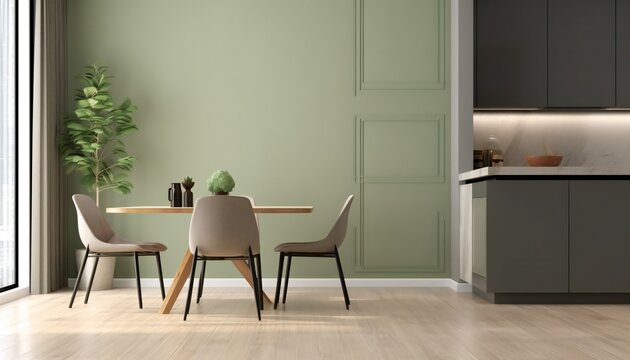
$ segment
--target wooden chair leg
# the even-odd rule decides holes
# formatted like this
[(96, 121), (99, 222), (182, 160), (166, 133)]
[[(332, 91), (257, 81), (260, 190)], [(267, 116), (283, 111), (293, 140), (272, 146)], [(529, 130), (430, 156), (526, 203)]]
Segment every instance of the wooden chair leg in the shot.
[(206, 260), (202, 260), (202, 266), (200, 275), (199, 280), (196, 302), (198, 304), (202, 296), (205, 278), (206, 266)]
[(346, 309), (349, 310), (349, 308), (350, 302), (344, 277), (342, 267), (339, 256), (338, 251), (336, 245), (334, 251), (341, 284), (345, 301)]
[(198, 250), (195, 247), (195, 253), (194, 253), (192, 261), (193, 261), (190, 275), (190, 279), (188, 292), (185, 310), (184, 316), (183, 320), (186, 321), (189, 312), (192, 295), (193, 288), (194, 284), (194, 280), (196, 267)]
[(143, 308), (142, 297), (141, 284), (140, 280), (139, 261), (139, 257), (137, 252), (134, 252), (135, 269), (136, 275), (136, 279), (137, 289), (139, 308), (141, 309)]
[(286, 300), (288, 287), (290, 271), (292, 259), (292, 257), (291, 253), (288, 253), (288, 259), (286, 272), (285, 279), (283, 295), (282, 303), (285, 304)]
[(279, 299), (281, 285), (282, 273), (283, 269), (284, 259), (285, 256), (283, 252), (280, 252), (279, 257), (278, 273), (277, 278), (277, 282), (275, 291), (274, 306), (274, 310), (275, 308), (276, 310)]
[[(257, 282), (259, 294), (263, 294), (262, 277), (262, 270), (261, 259), (260, 254), (258, 254), (254, 256), (257, 268), (257, 270), (258, 284)], [(264, 300), (263, 302), (261, 298), (260, 305), (260, 309), (264, 311)]]
[(155, 257), (156, 255), (156, 261), (157, 263), (159, 280), (162, 299), (163, 301), (165, 298), (165, 290), (164, 285), (162, 268), (161, 264), (160, 253), (156, 251)]
[(259, 321), (261, 320), (261, 312), (260, 303), (261, 301), (257, 285), (258, 283), (256, 275), (256, 267), (254, 262), (254, 258), (250, 246), (249, 251), (249, 261), (248, 261), (252, 278), (252, 282), (255, 298), (257, 313)]
[(86, 295), (84, 300), (84, 304), (87, 304), (93, 283), (100, 257), (96, 256), (93, 268), (91, 274), (87, 289), (86, 290)]
[(85, 255), (81, 264), (79, 271), (73, 291), (69, 305), (69, 308), (72, 308), (79, 285), (83, 274), (88, 257), (90, 250), (89, 252), (89, 247), (87, 247), (85, 253)]

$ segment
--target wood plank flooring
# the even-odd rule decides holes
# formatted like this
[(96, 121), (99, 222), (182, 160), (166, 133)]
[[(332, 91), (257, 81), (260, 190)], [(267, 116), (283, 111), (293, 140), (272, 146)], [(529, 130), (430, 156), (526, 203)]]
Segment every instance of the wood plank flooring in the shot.
[(136, 289), (119, 289), (92, 292), (89, 305), (83, 304), (81, 291), (73, 309), (67, 309), (70, 294), (68, 290), (46, 295), (33, 295), (0, 306), (0, 359), (319, 359), (615, 359), (630, 359), (630, 305), (492, 305), (468, 293), (456, 293), (449, 289), (417, 288), (350, 288), (351, 310), (345, 310), (341, 288), (290, 288), (286, 306), (279, 305), (278, 310), (265, 308), (262, 322), (257, 321), (251, 290), (246, 288), (206, 288), (200, 305), (193, 304), (187, 322), (182, 321), (184, 297), (177, 302), (170, 315), (159, 315), (159, 288), (144, 289), (144, 310), (137, 309)]

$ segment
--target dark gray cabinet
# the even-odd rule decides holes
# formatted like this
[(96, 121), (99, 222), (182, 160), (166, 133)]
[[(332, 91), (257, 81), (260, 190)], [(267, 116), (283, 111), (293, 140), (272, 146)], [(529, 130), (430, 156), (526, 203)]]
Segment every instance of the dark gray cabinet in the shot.
[(630, 292), (630, 219), (628, 215), (628, 206), (630, 202), (630, 181), (600, 180), (572, 180), (570, 184), (570, 269), (569, 273), (570, 283), (570, 292), (581, 293), (623, 293)]
[(630, 107), (630, 0), (475, 0), (475, 108), (571, 108)]
[(630, 0), (617, 0), (617, 59), (617, 86), (616, 90), (617, 102), (617, 107), (630, 108)]
[(487, 222), (486, 226), (487, 268), (487, 292), (496, 293), (560, 293), (568, 291), (568, 243), (569, 239), (568, 228), (568, 189), (567, 180), (512, 180), (506, 181), (490, 179), (487, 183)]
[(547, 0), (483, 0), (477, 1), (475, 9), (476, 14), (475, 31), (476, 36), (475, 53), (475, 103), (477, 107), (545, 107), (547, 102)]
[(615, 79), (616, 73), (615, 44), (615, 0), (548, 0), (548, 107), (615, 107)]
[(506, 177), (490, 179), (473, 184), (472, 214), (473, 236), (472, 278), (474, 291), (494, 302), (615, 302), (630, 303), (630, 218), (627, 211), (630, 200), (630, 179), (573, 178), (555, 179), (532, 177), (524, 179)]

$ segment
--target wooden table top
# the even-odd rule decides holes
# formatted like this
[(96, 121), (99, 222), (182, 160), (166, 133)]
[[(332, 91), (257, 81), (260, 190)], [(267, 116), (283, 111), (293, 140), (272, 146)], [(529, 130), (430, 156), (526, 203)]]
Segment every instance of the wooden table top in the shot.
[[(187, 214), (193, 212), (193, 207), (181, 207), (159, 206), (130, 206), (128, 207), (110, 207), (106, 208), (106, 213), (135, 214), (169, 214), (173, 213), (178, 214)], [(256, 206), (253, 208), (255, 213), (267, 214), (280, 213), (312, 213), (313, 209), (313, 206)]]

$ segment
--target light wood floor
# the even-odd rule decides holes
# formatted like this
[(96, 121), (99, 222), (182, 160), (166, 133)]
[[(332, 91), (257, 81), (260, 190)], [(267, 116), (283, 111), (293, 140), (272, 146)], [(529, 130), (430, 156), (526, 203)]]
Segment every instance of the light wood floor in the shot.
[(79, 297), (73, 309), (67, 309), (70, 291), (63, 291), (47, 295), (34, 295), (0, 306), (0, 359), (308, 359), (630, 359), (630, 305), (491, 305), (468, 293), (456, 293), (448, 289), (406, 288), (349, 288), (352, 304), (350, 311), (345, 310), (340, 288), (290, 288), (286, 307), (264, 310), (262, 323), (257, 321), (251, 290), (244, 288), (207, 288), (200, 305), (193, 304), (187, 322), (182, 321), (184, 301), (181, 297), (170, 315), (159, 315), (159, 289), (145, 289), (145, 309), (137, 309), (135, 288), (93, 292), (88, 306)]

